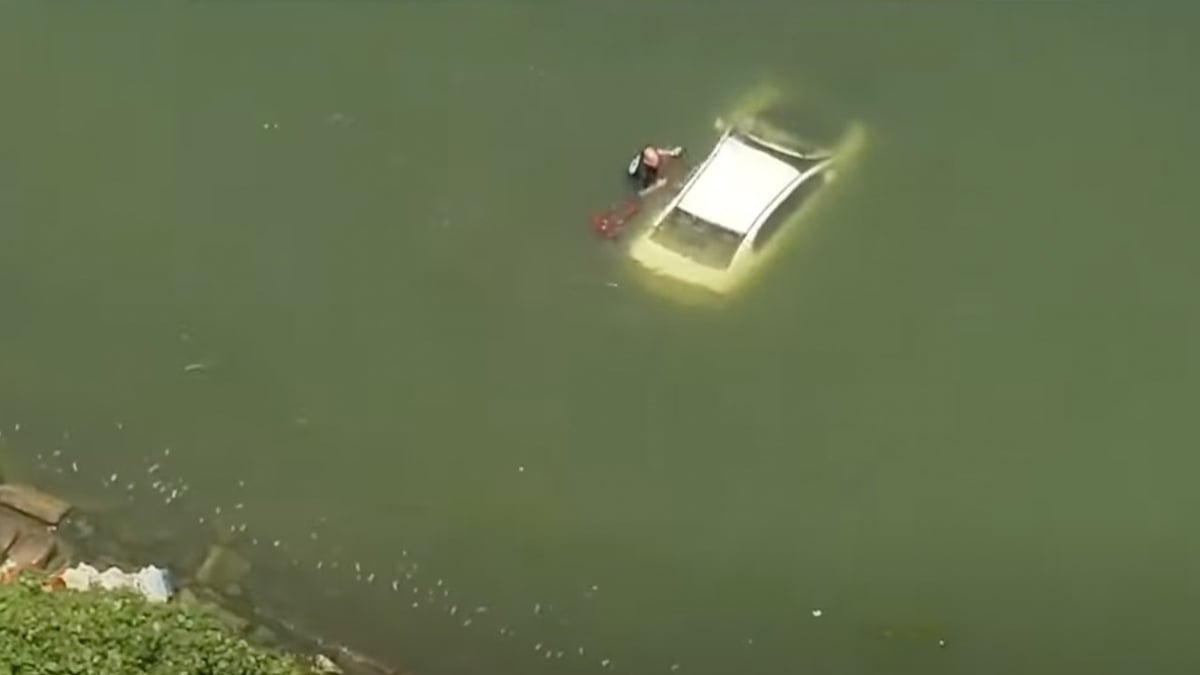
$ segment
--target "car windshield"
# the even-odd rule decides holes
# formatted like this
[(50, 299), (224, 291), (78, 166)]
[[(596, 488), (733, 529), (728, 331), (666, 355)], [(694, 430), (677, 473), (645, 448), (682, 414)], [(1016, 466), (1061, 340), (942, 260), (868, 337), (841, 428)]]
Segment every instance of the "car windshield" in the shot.
[(655, 242), (702, 265), (716, 269), (724, 269), (728, 267), (742, 239), (739, 235), (677, 208), (672, 210), (656, 228), (651, 237)]

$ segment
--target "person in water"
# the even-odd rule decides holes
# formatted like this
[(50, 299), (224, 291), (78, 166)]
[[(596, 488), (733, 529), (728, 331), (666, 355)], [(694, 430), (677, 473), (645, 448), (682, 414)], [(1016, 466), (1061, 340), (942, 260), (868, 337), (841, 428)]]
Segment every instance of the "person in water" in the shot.
[(659, 176), (660, 172), (668, 158), (679, 157), (683, 151), (682, 147), (669, 148), (662, 148), (648, 145), (630, 162), (627, 171), (640, 195), (646, 194), (665, 184), (666, 179)]

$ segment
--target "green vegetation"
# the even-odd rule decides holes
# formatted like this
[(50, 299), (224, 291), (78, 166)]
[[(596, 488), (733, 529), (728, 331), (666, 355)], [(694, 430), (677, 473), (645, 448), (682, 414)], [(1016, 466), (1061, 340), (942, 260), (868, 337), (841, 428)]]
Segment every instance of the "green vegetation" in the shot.
[(218, 619), (197, 607), (169, 603), (153, 604), (130, 592), (44, 590), (39, 576), (24, 574), (12, 582), (0, 586), (0, 675), (300, 675), (310, 672), (295, 659), (253, 646), (229, 631)]

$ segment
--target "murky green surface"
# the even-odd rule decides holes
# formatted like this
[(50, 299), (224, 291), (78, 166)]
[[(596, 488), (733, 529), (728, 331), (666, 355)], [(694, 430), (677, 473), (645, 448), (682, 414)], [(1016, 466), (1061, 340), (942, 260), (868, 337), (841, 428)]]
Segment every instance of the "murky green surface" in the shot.
[[(1180, 3), (1138, 8), (1096, 3), (745, 3), (745, 7), (648, 3), (216, 3), (0, 5), (0, 422), (8, 464), (101, 509), (133, 505), (140, 517), (192, 539), (245, 524), (265, 597), (364, 649), (429, 673), (702, 673), (1192, 673), (1200, 655), (1191, 625), (1199, 592), (1194, 394), (1200, 382), (1196, 267), (1197, 12)], [(632, 150), (648, 139), (706, 150), (712, 118), (762, 78), (835, 101), (865, 122), (871, 140), (838, 198), (744, 298), (723, 308), (683, 308), (645, 293), (617, 249), (589, 236), (586, 214), (621, 196), (620, 174)]]

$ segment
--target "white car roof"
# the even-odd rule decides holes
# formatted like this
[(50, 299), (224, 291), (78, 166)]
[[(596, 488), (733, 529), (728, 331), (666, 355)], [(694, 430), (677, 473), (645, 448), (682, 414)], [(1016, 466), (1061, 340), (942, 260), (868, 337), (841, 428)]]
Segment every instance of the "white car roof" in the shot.
[(747, 234), (770, 204), (802, 175), (798, 169), (764, 151), (747, 144), (734, 136), (730, 135), (722, 139), (702, 168), (700, 173), (682, 196), (677, 206), (695, 216), (741, 235)]

